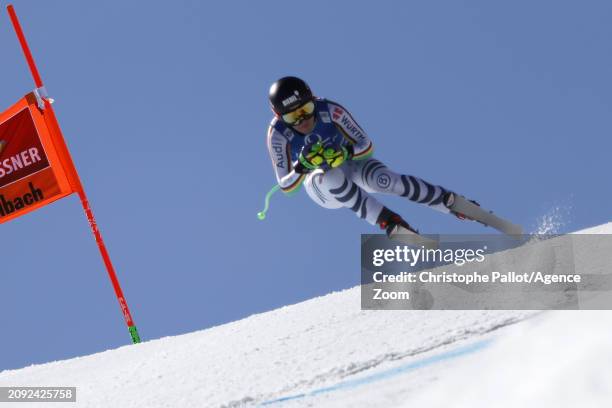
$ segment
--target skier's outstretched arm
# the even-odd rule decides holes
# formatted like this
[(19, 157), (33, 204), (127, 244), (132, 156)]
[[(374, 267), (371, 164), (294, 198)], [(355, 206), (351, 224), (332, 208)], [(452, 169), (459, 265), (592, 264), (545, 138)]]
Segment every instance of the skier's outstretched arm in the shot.
[(303, 182), (305, 177), (305, 170), (300, 166), (296, 167), (292, 162), (289, 150), (289, 144), (286, 137), (271, 125), (268, 130), (267, 143), (269, 153), (274, 169), (278, 184), (283, 192), (289, 194), (297, 191)]

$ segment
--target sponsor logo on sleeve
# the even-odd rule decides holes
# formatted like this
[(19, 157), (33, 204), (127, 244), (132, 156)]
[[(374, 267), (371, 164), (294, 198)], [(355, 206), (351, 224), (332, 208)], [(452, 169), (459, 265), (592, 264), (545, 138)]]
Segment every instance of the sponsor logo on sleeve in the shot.
[(352, 136), (359, 140), (364, 140), (365, 138), (364, 134), (361, 131), (357, 125), (350, 119), (346, 115), (342, 117), (341, 122), (344, 127), (349, 133)]
[(344, 113), (344, 112), (341, 108), (337, 107), (335, 107), (332, 115), (334, 120), (338, 120)]
[(277, 142), (273, 142), (271, 146), (275, 156), (276, 160), (276, 166), (280, 168), (285, 168), (285, 163), (283, 151), (283, 146), (282, 144)]

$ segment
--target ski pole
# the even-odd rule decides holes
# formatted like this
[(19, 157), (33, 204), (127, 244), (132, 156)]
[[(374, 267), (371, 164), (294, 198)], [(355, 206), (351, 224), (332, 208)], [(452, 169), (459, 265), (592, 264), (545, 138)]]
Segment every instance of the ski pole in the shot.
[(269, 206), (270, 200), (273, 194), (277, 192), (280, 188), (281, 187), (277, 184), (276, 184), (268, 191), (265, 197), (265, 205), (263, 211), (259, 212), (257, 215), (258, 219), (263, 221), (266, 217), (266, 214), (269, 208)]

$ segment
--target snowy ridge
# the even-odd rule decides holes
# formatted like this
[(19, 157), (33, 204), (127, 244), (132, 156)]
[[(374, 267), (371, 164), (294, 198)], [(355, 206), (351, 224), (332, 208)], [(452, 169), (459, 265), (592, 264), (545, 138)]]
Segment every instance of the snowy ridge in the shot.
[[(578, 401), (588, 392), (592, 403), (598, 403), (612, 392), (611, 312), (588, 312), (584, 311), (536, 313), (525, 311), (360, 311), (360, 290), (356, 287), (217, 327), (179, 336), (163, 338), (83, 357), (0, 372), (0, 386), (77, 386), (77, 403), (58, 404), (52, 406), (81, 407), (177, 407), (300, 406), (365, 407), (412, 406), (417, 403), (427, 406), (532, 406), (535, 397), (552, 405), (535, 404), (541, 406), (563, 406), (564, 401)], [(612, 233), (610, 223), (582, 233)]]

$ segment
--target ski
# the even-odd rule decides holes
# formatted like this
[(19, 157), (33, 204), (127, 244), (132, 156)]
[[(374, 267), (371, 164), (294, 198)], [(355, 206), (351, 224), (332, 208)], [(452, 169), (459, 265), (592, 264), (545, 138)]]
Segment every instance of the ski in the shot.
[(508, 235), (523, 235), (523, 228), (519, 225), (513, 223), (495, 215), (490, 211), (488, 211), (458, 195), (454, 195), (454, 202), (448, 206), (450, 210), (464, 215), (468, 218), (495, 229)]

